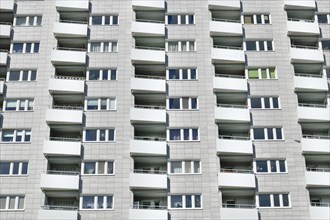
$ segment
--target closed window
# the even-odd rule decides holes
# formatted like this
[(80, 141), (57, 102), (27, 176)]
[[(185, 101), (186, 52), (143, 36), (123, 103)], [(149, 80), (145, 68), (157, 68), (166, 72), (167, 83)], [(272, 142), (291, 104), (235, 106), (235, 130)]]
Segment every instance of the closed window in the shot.
[(117, 41), (113, 41), (107, 42), (107, 41), (105, 42), (90, 42), (89, 45), (89, 52), (118, 52), (118, 50)]
[(114, 162), (112, 161), (85, 161), (87, 162), (83, 162), (82, 167), (83, 172), (81, 173), (90, 175), (92, 174), (105, 175), (109, 175), (114, 174)]
[(81, 209), (92, 210), (96, 209), (99, 210), (113, 209), (113, 195), (86, 195), (81, 197)]
[(170, 80), (197, 80), (197, 69), (193, 68), (180, 68), (178, 69), (172, 68), (167, 70), (167, 79)]
[(253, 109), (278, 109), (280, 108), (279, 103), (279, 97), (251, 97), (250, 100), (250, 107)]
[(193, 97), (184, 97), (180, 98), (169, 98), (168, 101), (168, 109), (173, 110), (178, 109), (185, 110), (189, 110), (198, 109), (197, 102), (197, 98)]
[(248, 51), (273, 51), (273, 41), (268, 40), (264, 40), (252, 41), (249, 40), (244, 42), (245, 46), (245, 50)]
[(283, 140), (283, 133), (282, 128), (254, 128), (252, 129), (253, 135), (254, 140)]
[(271, 23), (270, 19), (270, 15), (268, 14), (247, 14), (249, 15), (244, 15), (244, 24), (269, 24)]
[(319, 14), (317, 15), (318, 21), (318, 23), (323, 24), (330, 24), (330, 14)]
[(166, 17), (167, 23), (168, 25), (177, 24), (181, 25), (190, 24), (194, 24), (195, 22), (195, 18), (193, 14), (175, 14), (171, 15), (167, 15)]
[(25, 196), (23, 195), (0, 195), (0, 210), (24, 210), (25, 205)]
[(87, 129), (83, 132), (84, 134), (84, 140), (87, 142), (111, 142), (115, 140), (115, 130), (113, 129)]
[(28, 162), (0, 162), (0, 175), (26, 175), (28, 170)]
[(170, 167), (170, 173), (173, 174), (200, 174), (201, 172), (201, 165), (200, 161), (171, 161), (170, 163), (169, 161)]
[(169, 52), (183, 52), (196, 51), (195, 45), (195, 41), (168, 41), (170, 42), (166, 42), (167, 50)]
[(29, 111), (33, 110), (34, 99), (16, 99), (14, 100), (5, 100), (4, 103), (4, 107), (5, 105), (4, 111)]
[(321, 41), (322, 47), (322, 49), (326, 51), (329, 51), (330, 49), (330, 40), (323, 40)]
[(170, 207), (168, 208), (177, 209), (195, 209), (202, 208), (202, 195), (200, 194), (186, 194), (184, 195), (171, 195), (169, 196), (170, 202)]
[(116, 110), (116, 98), (87, 98), (87, 100), (85, 100), (85, 109), (86, 111), (99, 110)]
[(30, 16), (16, 16), (18, 17), (14, 18), (15, 24), (15, 26), (40, 26), (42, 21), (42, 16), (28, 15)]
[(268, 160), (259, 160), (259, 159), (255, 161), (255, 166), (257, 174), (258, 173), (285, 173), (287, 172), (286, 165), (286, 161), (284, 160), (278, 160), (274, 159)]
[(276, 67), (270, 67), (268, 68), (252, 68), (246, 69), (246, 74), (249, 80), (250, 79), (277, 79)]
[(90, 25), (118, 25), (118, 15), (94, 15), (90, 17)]
[(90, 80), (103, 80), (101, 81), (108, 80), (116, 80), (117, 78), (117, 70), (115, 69), (89, 69), (91, 70), (87, 71), (87, 79)]
[(14, 53), (38, 53), (39, 51), (39, 43), (33, 42), (27, 42), (25, 43), (12, 43), (12, 48), (11, 52)]
[(199, 139), (199, 129), (197, 128), (171, 128), (173, 129), (168, 129), (168, 140), (171, 141), (198, 141)]
[(290, 201), (289, 194), (287, 193), (276, 193), (272, 194), (266, 193), (261, 193), (257, 195), (258, 204), (259, 208), (263, 208), (282, 207), (290, 207)]
[(0, 130), (1, 138), (0, 142), (5, 143), (9, 143), (14, 142), (18, 143), (22, 142), (26, 143), (31, 141), (31, 130), (24, 129), (26, 130), (20, 129), (21, 130), (15, 129), (17, 130), (11, 129), (2, 129), (4, 130)]
[(7, 81), (34, 81), (36, 80), (36, 76), (37, 72), (36, 70), (10, 70), (7, 75)]

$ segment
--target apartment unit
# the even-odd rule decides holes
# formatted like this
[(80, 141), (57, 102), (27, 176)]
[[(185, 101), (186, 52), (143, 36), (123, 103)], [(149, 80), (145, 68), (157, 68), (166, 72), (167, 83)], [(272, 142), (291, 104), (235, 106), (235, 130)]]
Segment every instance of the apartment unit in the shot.
[(160, 220), (180, 220), (184, 219), (225, 220), (321, 220), (330, 218), (330, 7), (328, 0), (202, 0), (0, 0), (0, 219), (75, 220), (99, 219)]

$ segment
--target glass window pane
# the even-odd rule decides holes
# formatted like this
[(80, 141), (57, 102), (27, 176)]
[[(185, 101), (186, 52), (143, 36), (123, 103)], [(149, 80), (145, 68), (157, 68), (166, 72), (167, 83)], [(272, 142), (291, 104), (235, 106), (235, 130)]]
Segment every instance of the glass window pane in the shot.
[(9, 80), (10, 81), (19, 81), (20, 75), (20, 71), (10, 71)]
[(200, 173), (200, 162), (198, 161), (194, 161), (194, 173)]
[(178, 24), (178, 16), (176, 15), (168, 15), (168, 24)]
[(94, 196), (83, 196), (83, 203), (82, 207), (85, 209), (93, 209), (94, 207)]
[(182, 109), (188, 109), (189, 107), (189, 98), (182, 98)]
[(268, 78), (267, 75), (267, 70), (265, 69), (261, 69), (261, 78), (263, 79), (267, 79)]
[(324, 50), (328, 50), (326, 51), (330, 50), (330, 41), (329, 40), (327, 41), (323, 40), (325, 41), (321, 41), (322, 45), (322, 49)]
[(182, 208), (182, 196), (180, 195), (172, 195), (171, 198), (171, 208)]
[(188, 20), (189, 24), (194, 24), (194, 15), (190, 15), (188, 16), (189, 20), (189, 22)]
[(87, 110), (97, 110), (98, 108), (98, 100), (96, 99), (89, 99), (91, 100), (87, 100)]
[(0, 209), (5, 209), (6, 207), (6, 196), (0, 196)]
[(113, 166), (113, 162), (108, 162), (107, 173), (108, 174), (113, 174), (114, 173)]
[(186, 41), (182, 41), (181, 44), (181, 51), (188, 51), (187, 48), (187, 42)]
[(264, 18), (265, 24), (269, 24), (270, 23), (269, 16), (270, 15), (264, 15)]
[(256, 15), (256, 20), (257, 24), (261, 24), (262, 22), (261, 15)]
[(244, 24), (252, 24), (253, 18), (253, 16), (251, 15), (245, 15), (244, 18)]
[(275, 69), (276, 68), (269, 68), (270, 77), (271, 79), (275, 79), (276, 78)]
[(32, 43), (26, 43), (25, 53), (31, 53)]
[(275, 160), (271, 160), (270, 163), (271, 168), (271, 172), (277, 172), (276, 163), (276, 161)]
[(168, 42), (168, 51), (178, 51), (178, 42)]
[(33, 110), (34, 100), (28, 100), (28, 105), (27, 108), (28, 106), (27, 110)]
[(88, 141), (96, 141), (97, 139), (97, 131), (95, 130), (86, 130), (86, 136), (85, 140)]
[(253, 129), (254, 135), (254, 139), (256, 140), (261, 139), (265, 139), (264, 128), (255, 128)]
[(185, 196), (186, 202), (186, 208), (192, 208), (192, 196), (191, 195), (187, 195)]
[(195, 208), (201, 208), (201, 195), (195, 195)]
[(30, 142), (31, 138), (31, 130), (25, 130), (25, 135), (24, 142)]
[(2, 130), (2, 142), (13, 142), (14, 136), (14, 130)]
[(28, 19), (28, 23), (31, 27), (34, 23), (34, 15), (33, 17), (29, 17)]
[(34, 43), (34, 51), (32, 52), (37, 53), (39, 52), (39, 43)]
[(195, 42), (193, 41), (189, 41), (189, 51), (195, 51)]
[(114, 16), (112, 17), (113, 19), (112, 25), (113, 23), (113, 25), (117, 25), (118, 23), (118, 16)]
[(273, 102), (273, 108), (279, 108), (279, 104), (278, 97), (274, 97), (272, 98)]
[(102, 16), (92, 16), (92, 25), (101, 25), (102, 23)]
[(89, 80), (98, 80), (99, 78), (99, 70), (89, 70)]
[(257, 172), (268, 172), (267, 163), (267, 161), (265, 160), (260, 160), (256, 161), (256, 166)]
[(190, 78), (192, 79), (196, 79), (197, 77), (196, 73), (196, 69), (191, 69), (190, 72)]
[(184, 133), (184, 140), (189, 140), (190, 139), (189, 130), (190, 129), (183, 129)]
[(182, 79), (188, 79), (188, 70), (186, 69), (182, 69)]
[(107, 99), (101, 99), (101, 110), (106, 110), (107, 108)]
[(109, 109), (111, 110), (115, 110), (116, 108), (116, 99), (112, 98), (110, 100)]
[(258, 79), (259, 77), (258, 69), (249, 69), (248, 71), (248, 75), (249, 79)]
[(31, 81), (35, 81), (36, 80), (36, 76), (37, 72), (34, 70), (32, 70), (31, 73)]
[(101, 196), (97, 196), (97, 209), (103, 209), (103, 198), (105, 197)]
[(42, 21), (42, 17), (41, 16), (37, 16), (37, 21), (36, 25), (41, 25)]
[(118, 50), (117, 42), (112, 42), (112, 45), (111, 52), (117, 52)]
[(282, 134), (282, 129), (280, 128), (276, 128), (276, 139), (283, 139)]
[(266, 50), (265, 49), (264, 45), (264, 41), (258, 41), (259, 46), (259, 50), (262, 51)]
[(265, 108), (270, 108), (270, 98), (268, 97), (264, 97), (264, 104)]
[(101, 141), (105, 141), (106, 139), (106, 130), (102, 129), (100, 129), (100, 135), (99, 140)]
[(191, 98), (191, 109), (197, 109), (197, 98)]
[(270, 199), (270, 195), (268, 194), (259, 194), (259, 206), (262, 207), (270, 207), (271, 205)]
[(15, 111), (16, 109), (17, 101), (15, 100), (7, 100), (6, 102), (6, 106), (5, 110), (8, 111)]
[(250, 100), (251, 104), (251, 108), (262, 108), (261, 98), (251, 98)]
[(267, 41), (267, 49), (268, 51), (272, 51), (273, 49), (272, 45), (272, 41)]
[(19, 196), (18, 203), (18, 209), (24, 209), (24, 205), (25, 197), (23, 196)]
[(282, 195), (283, 201), (283, 206), (286, 206), (284, 207), (289, 206), (289, 199), (288, 194), (284, 194)]
[(169, 69), (169, 79), (179, 79), (179, 70), (177, 69)]
[(285, 160), (279, 160), (279, 164), (280, 172), (286, 172)]
[(9, 207), (7, 208), (11, 209), (15, 209), (15, 201), (16, 197), (14, 196), (10, 196), (9, 199)]
[(198, 130), (199, 129), (192, 129), (192, 134), (193, 140), (198, 140), (199, 139)]
[(113, 205), (113, 196), (107, 196), (107, 204), (106, 208), (111, 209), (112, 209)]
[(95, 174), (95, 169), (96, 171), (95, 166), (95, 162), (85, 162), (84, 165), (84, 174)]
[(255, 51), (256, 49), (256, 42), (254, 41), (246, 41), (246, 50), (249, 51)]
[(109, 79), (113, 80), (116, 80), (116, 70), (111, 70), (111, 78)]
[(109, 129), (108, 132), (108, 141), (114, 141), (115, 140), (115, 136), (114, 129)]
[(185, 173), (191, 173), (191, 161), (185, 161)]
[(172, 161), (171, 164), (171, 173), (182, 173), (182, 165), (181, 161)]
[(0, 165), (0, 175), (9, 175), (10, 169), (10, 163), (8, 162), (1, 162)]
[(110, 25), (110, 16), (104, 16), (104, 21), (105, 19), (104, 24), (106, 25)]
[(102, 70), (102, 80), (108, 80), (108, 70)]
[(110, 50), (109, 43), (110, 42), (103, 42), (103, 52), (110, 52), (110, 51), (109, 48)]
[(170, 129), (169, 133), (170, 137), (169, 139), (172, 140), (181, 140), (180, 133), (180, 129)]
[(274, 139), (273, 132), (273, 128), (267, 128), (268, 139)]
[(19, 110), (22, 110), (20, 111), (25, 110), (25, 100), (19, 100)]
[(274, 205), (275, 207), (279, 207), (280, 205), (279, 194), (273, 194), (274, 201)]
[(23, 162), (22, 165), (22, 170), (21, 174), (27, 174), (28, 172), (28, 162)]
[(22, 26), (26, 25), (26, 17), (16, 17), (16, 26)]
[(181, 15), (181, 24), (186, 24), (186, 15)]
[(13, 165), (13, 169), (12, 174), (18, 175), (19, 173), (19, 162), (14, 162)]
[(327, 15), (325, 14), (322, 14), (318, 15), (318, 22), (321, 23), (328, 23), (327, 19)]
[(16, 133), (16, 142), (21, 142), (22, 141), (23, 131), (21, 130), (17, 130)]
[(13, 46), (13, 53), (22, 53), (23, 51), (23, 43), (14, 43)]
[(24, 70), (23, 72), (22, 79), (23, 81), (27, 81), (28, 80), (28, 76), (29, 72), (28, 70)]
[(101, 50), (101, 43), (99, 42), (95, 42), (90, 44), (91, 46), (91, 52), (100, 52)]

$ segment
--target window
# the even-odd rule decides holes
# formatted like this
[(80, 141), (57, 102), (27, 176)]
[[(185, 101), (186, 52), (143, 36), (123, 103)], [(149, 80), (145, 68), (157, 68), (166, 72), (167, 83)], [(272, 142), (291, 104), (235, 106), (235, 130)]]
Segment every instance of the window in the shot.
[(0, 175), (25, 175), (27, 174), (28, 166), (28, 162), (0, 162)]
[(196, 51), (195, 45), (195, 41), (168, 41), (170, 42), (166, 42), (167, 50), (165, 51), (172, 52), (181, 52)]
[(317, 15), (318, 21), (318, 23), (323, 24), (330, 24), (330, 15), (328, 14), (319, 14)]
[(15, 26), (40, 26), (42, 21), (42, 16), (35, 16), (31, 15), (29, 16), (18, 16), (14, 19), (15, 21)]
[(184, 68), (176, 69), (172, 68), (167, 70), (167, 79), (170, 80), (197, 80), (197, 69), (193, 68)]
[(250, 79), (277, 79), (276, 67), (270, 67), (268, 68), (252, 68), (246, 69), (246, 74), (249, 80)]
[(6, 129), (2, 129), (4, 130), (0, 130), (1, 138), (0, 142), (4, 143), (8, 143), (15, 142), (15, 143), (22, 142), (30, 142), (31, 136), (31, 130), (22, 130)]
[(20, 195), (0, 195), (0, 210), (22, 210), (24, 209), (25, 197), (26, 196)]
[(166, 16), (167, 22), (167, 24), (171, 25), (174, 24), (184, 25), (187, 24), (194, 24), (195, 20), (195, 19), (194, 15), (190, 14), (178, 14), (174, 15), (168, 15)]
[(253, 128), (252, 131), (254, 140), (283, 140), (282, 128)]
[(267, 40), (263, 41), (265, 40), (251, 41), (249, 40), (244, 42), (245, 44), (245, 51), (273, 51), (273, 41)]
[(322, 45), (322, 49), (328, 51), (330, 50), (330, 40), (323, 40), (321, 41)]
[(289, 194), (286, 193), (282, 194), (277, 193), (275, 194), (266, 194), (262, 193), (257, 195), (257, 203), (259, 207), (259, 208), (263, 208), (280, 207), (289, 207), (290, 205), (290, 201)]
[(87, 79), (90, 80), (103, 80), (101, 81), (108, 80), (116, 80), (117, 78), (117, 70), (115, 69), (89, 69), (91, 70), (87, 71)]
[(109, 42), (90, 42), (89, 45), (89, 52), (118, 52), (118, 48), (117, 43), (116, 41), (113, 41)]
[(178, 129), (172, 128), (174, 129), (168, 129), (168, 140), (171, 141), (198, 141), (199, 139), (199, 129), (197, 128), (176, 128)]
[(286, 173), (286, 160), (279, 160), (274, 159), (270, 160), (256, 160), (255, 162), (256, 172), (259, 173)]
[(200, 174), (201, 172), (201, 162), (199, 161), (171, 161), (170, 163), (169, 161), (170, 168), (170, 170), (169, 168), (171, 174)]
[(84, 132), (84, 140), (87, 142), (105, 142), (114, 141), (115, 139), (115, 130), (113, 129), (86, 129)]
[(87, 195), (81, 197), (81, 209), (99, 209), (97, 210), (104, 209), (113, 209), (113, 196), (111, 195)]
[(33, 42), (28, 42), (24, 43), (12, 43), (11, 52), (14, 53), (38, 53), (39, 51), (39, 43)]
[(5, 100), (4, 103), (4, 111), (29, 111), (33, 110), (34, 99), (16, 99), (14, 100)]
[(37, 71), (35, 70), (10, 70), (7, 75), (7, 81), (36, 81), (36, 77)]
[(279, 97), (251, 97), (250, 100), (250, 107), (253, 109), (279, 109)]
[(186, 195), (171, 195), (169, 196), (170, 202), (170, 206), (169, 208), (177, 209), (181, 208), (188, 209), (193, 209), (202, 208), (202, 196), (199, 194), (188, 194)]
[(270, 17), (270, 15), (268, 14), (255, 14), (253, 15), (244, 15), (244, 24), (271, 24)]
[(187, 110), (198, 109), (197, 102), (198, 99), (196, 98), (187, 97), (183, 97), (181, 98), (169, 98), (167, 104), (168, 102), (168, 109), (174, 110), (175, 109)]
[(91, 175), (92, 174), (105, 175), (109, 175), (114, 174), (114, 162), (112, 161), (95, 161), (91, 162), (90, 161), (86, 162), (83, 162), (82, 167), (82, 173), (85, 174)]
[(94, 15), (90, 17), (90, 25), (118, 25), (118, 15)]
[(85, 100), (85, 109), (86, 111), (99, 110), (116, 110), (116, 98), (89, 98)]

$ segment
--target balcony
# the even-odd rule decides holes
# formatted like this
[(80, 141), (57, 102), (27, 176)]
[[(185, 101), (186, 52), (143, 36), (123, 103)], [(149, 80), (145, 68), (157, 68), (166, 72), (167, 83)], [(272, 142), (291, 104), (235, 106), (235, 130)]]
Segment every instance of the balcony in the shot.
[(130, 109), (132, 110), (130, 112), (130, 117), (131, 123), (166, 123), (166, 112), (165, 107), (161, 106), (147, 106), (135, 105), (135, 107)]
[(84, 78), (80, 77), (74, 77), (56, 76), (52, 77), (54, 78), (49, 79), (49, 92), (53, 94), (63, 94), (67, 93), (72, 94), (84, 94), (85, 83)]
[(54, 106), (50, 109), (47, 109), (46, 116), (46, 120), (47, 124), (82, 124), (83, 120), (83, 111), (81, 107), (69, 106)]
[(133, 48), (131, 52), (131, 57), (132, 63), (141, 64), (165, 64), (165, 50), (164, 48), (148, 47), (140, 46), (136, 46), (138, 47)]
[(220, 74), (216, 74), (214, 78), (213, 79), (213, 87), (214, 91), (219, 92), (247, 92), (248, 90), (247, 81), (243, 76), (225, 75)]
[(85, 65), (86, 63), (86, 56), (87, 54), (85, 50), (84, 49), (70, 48), (64, 48), (58, 47), (60, 48), (54, 48), (51, 55), (51, 61), (53, 65)]
[(54, 171), (47, 171), (47, 174), (42, 174), (41, 177), (40, 184), (40, 188), (43, 190), (79, 190), (79, 174), (74, 172)]
[(69, 11), (67, 12), (74, 11), (88, 11), (89, 9), (89, 0), (78, 0), (80, 1), (74, 0), (56, 0), (56, 9), (59, 11)]
[(163, 10), (165, 9), (165, 5), (164, 0), (157, 0), (153, 1), (147, 0), (133, 0), (132, 2), (132, 6), (134, 10)]
[(132, 22), (132, 35), (135, 36), (165, 36), (165, 26), (163, 21), (157, 21), (140, 19), (136, 19), (136, 20)]
[(8, 51), (6, 50), (1, 50), (0, 48), (0, 65), (2, 65), (0, 66), (7, 65), (7, 63)]
[(0, 95), (4, 94), (4, 79), (0, 79)]
[(284, 3), (284, 9), (315, 9), (316, 7), (315, 1), (313, 0), (285, 0)]
[(14, 9), (14, 0), (3, 0), (1, 1), (0, 2), (0, 12), (6, 12), (13, 11)]
[(306, 186), (309, 187), (329, 187), (330, 185), (330, 168), (307, 168), (307, 171), (305, 172), (306, 180)]
[(0, 39), (3, 38), (10, 38), (11, 32), (11, 24), (6, 24), (0, 23)]
[(215, 63), (245, 63), (245, 54), (242, 48), (240, 47), (234, 47), (220, 46), (214, 45), (212, 49), (211, 50), (212, 62)]
[(241, 154), (252, 155), (253, 151), (252, 142), (249, 137), (228, 136), (221, 135), (217, 141), (217, 152), (221, 154), (221, 155), (230, 154)]
[(330, 203), (311, 203), (310, 210), (310, 219), (325, 220), (329, 220), (330, 218)]
[(220, 104), (218, 104), (216, 108), (215, 106), (215, 118), (216, 122), (224, 122), (233, 123), (237, 122), (239, 123), (246, 122), (246, 123), (250, 122), (250, 113), (248, 108), (246, 107), (248, 106), (240, 105)]
[(328, 89), (328, 85), (326, 77), (322, 75), (310, 74), (296, 73), (294, 79), (294, 83), (295, 91), (327, 91)]
[(130, 153), (133, 155), (147, 155), (154, 156), (158, 155), (161, 156), (166, 156), (167, 154), (167, 148), (166, 139), (164, 138), (160, 138), (140, 137), (135, 137), (134, 140), (130, 140)]
[(291, 62), (294, 63), (324, 63), (323, 52), (322, 50), (317, 48), (318, 47), (306, 46), (291, 46), (290, 50), (291, 56)]
[(255, 176), (252, 170), (248, 170), (230, 169), (221, 169), (219, 174), (218, 172), (218, 184), (220, 188), (254, 188), (256, 187), (255, 180)]
[(240, 21), (232, 20), (216, 19), (212, 19), (212, 21), (210, 21), (210, 31), (212, 36), (242, 36), (243, 32), (242, 26)]
[(160, 207), (156, 209), (150, 209), (138, 208), (142, 206), (137, 206), (133, 205), (133, 207), (129, 209), (129, 220), (167, 220), (168, 218), (168, 214), (167, 207)]
[(330, 152), (330, 137), (328, 136), (307, 135), (306, 135), (303, 135), (302, 139), (301, 140), (302, 150), (304, 154), (317, 153), (315, 154), (322, 153), (329, 154)]
[(258, 211), (255, 207), (254, 205), (234, 204), (235, 205), (227, 204), (223, 204), (221, 208), (220, 209), (220, 219), (229, 220), (258, 220)]
[(305, 104), (299, 103), (298, 110), (297, 108), (298, 116), (298, 122), (330, 122), (330, 111), (329, 106), (325, 105), (311, 104)]
[(78, 211), (76, 210), (77, 208), (74, 209), (74, 208), (71, 209), (64, 207), (44, 206), (43, 209), (39, 210), (38, 213), (38, 220), (54, 220), (54, 216), (56, 216), (56, 220), (77, 220), (78, 218)]
[(130, 182), (130, 188), (141, 189), (145, 188), (152, 189), (167, 189), (167, 176), (166, 171), (156, 171), (140, 170), (141, 169), (133, 171), (135, 172), (130, 174), (130, 179), (129, 184)]
[(165, 93), (166, 91), (166, 82), (165, 78), (160, 77), (144, 76), (135, 76), (135, 77), (131, 79), (131, 88), (132, 92), (136, 92), (136, 93), (140, 92), (144, 93), (146, 92), (161, 93)]
[(241, 8), (240, 1), (241, 0), (226, 0), (222, 1), (216, 0), (210, 0), (208, 1), (209, 7), (209, 9), (226, 10), (239, 10)]
[(299, 36), (306, 35), (319, 35), (320, 33), (319, 26), (317, 22), (313, 20), (307, 20), (299, 19), (289, 18), (287, 22), (288, 35), (301, 35)]
[(55, 37), (87, 37), (88, 26), (87, 23), (83, 23), (71, 21), (62, 21), (62, 20), (59, 22), (55, 22), (53, 32)]
[(43, 150), (43, 154), (46, 156), (81, 156), (81, 141), (74, 139), (57, 139), (55, 140), (46, 140), (44, 141)]

